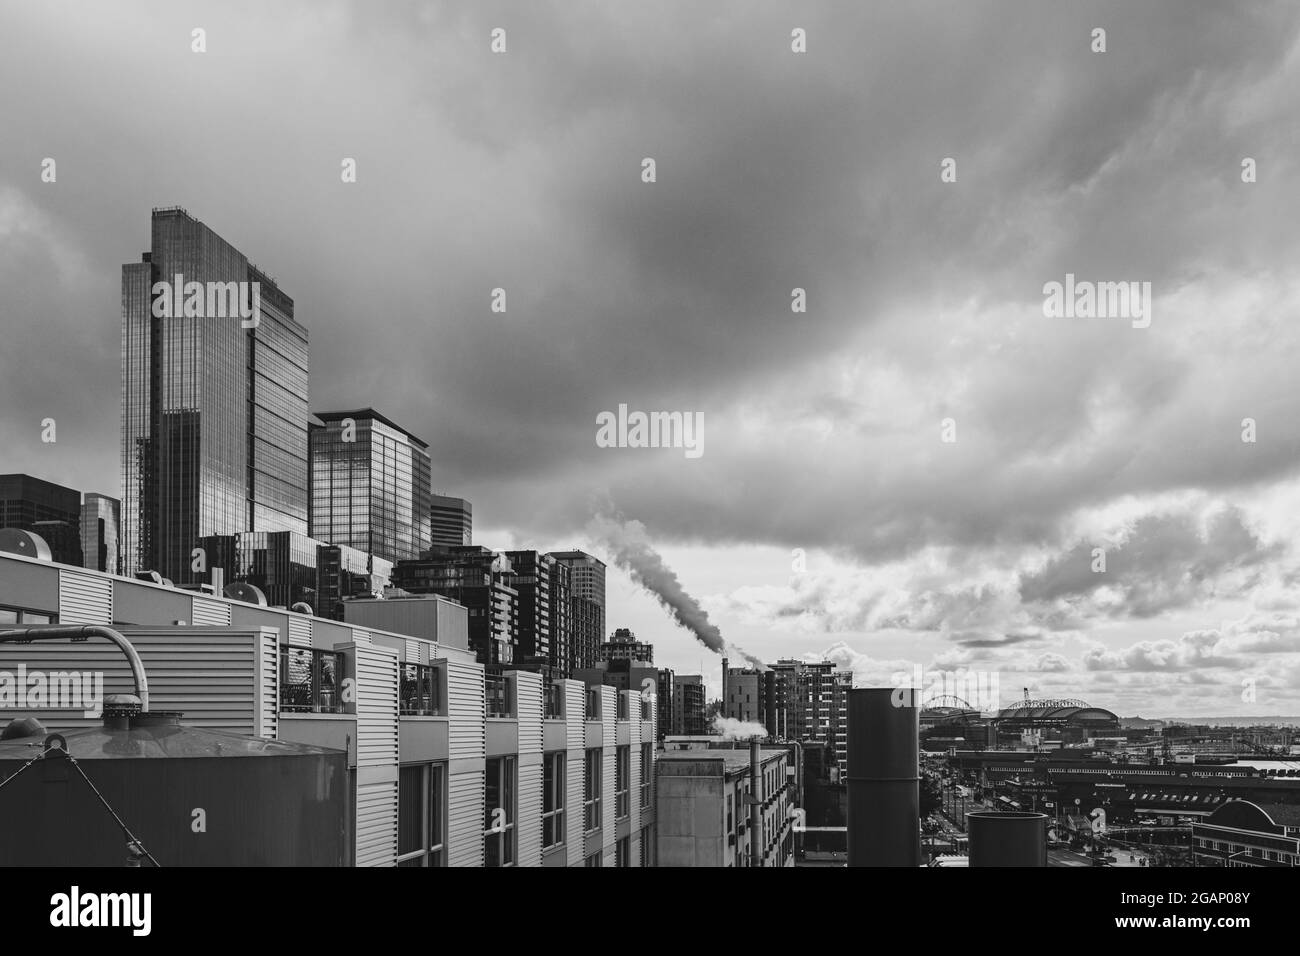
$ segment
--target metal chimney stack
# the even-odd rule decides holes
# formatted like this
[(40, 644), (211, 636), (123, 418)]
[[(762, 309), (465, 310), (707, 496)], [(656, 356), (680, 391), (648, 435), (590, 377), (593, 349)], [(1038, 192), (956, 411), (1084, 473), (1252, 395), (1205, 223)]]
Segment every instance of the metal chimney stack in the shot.
[(867, 688), (850, 690), (848, 697), (847, 779), (848, 793), (848, 865), (917, 867), (921, 865), (919, 797), (919, 712), (911, 689)]
[(965, 814), (969, 836), (969, 867), (1047, 867), (1046, 834), (1047, 814), (1032, 812), (976, 811)]

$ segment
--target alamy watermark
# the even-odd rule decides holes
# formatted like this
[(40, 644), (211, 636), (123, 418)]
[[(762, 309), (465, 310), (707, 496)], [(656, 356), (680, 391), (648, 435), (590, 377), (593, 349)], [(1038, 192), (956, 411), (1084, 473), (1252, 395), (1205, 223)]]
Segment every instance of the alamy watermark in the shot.
[(703, 412), (629, 412), (627, 404), (619, 404), (617, 413), (604, 411), (597, 414), (596, 445), (602, 448), (683, 448), (687, 458), (700, 458), (703, 453)]
[(69, 710), (81, 710), (85, 718), (99, 718), (103, 713), (103, 671), (53, 671), (29, 670), (21, 663), (16, 672), (0, 671), (0, 710), (28, 710), (32, 709)]
[(1132, 327), (1145, 329), (1150, 326), (1152, 317), (1152, 296), (1151, 283), (1134, 281), (1106, 282), (1076, 281), (1074, 273), (1066, 273), (1065, 282), (1050, 281), (1043, 286), (1043, 314), (1049, 318), (1124, 318), (1132, 320)]
[(999, 676), (997, 672), (964, 669), (956, 671), (931, 670), (926, 673), (919, 664), (914, 665), (911, 672), (899, 671), (890, 676), (894, 688), (891, 701), (895, 707), (914, 707), (925, 708), (938, 705), (941, 698), (954, 698), (987, 716), (995, 716), (1001, 708), (999, 685)]
[(261, 299), (259, 282), (235, 281), (185, 282), (183, 274), (175, 274), (173, 282), (159, 281), (152, 286), (152, 315), (158, 318), (240, 318), (242, 328), (256, 328), (260, 322)]

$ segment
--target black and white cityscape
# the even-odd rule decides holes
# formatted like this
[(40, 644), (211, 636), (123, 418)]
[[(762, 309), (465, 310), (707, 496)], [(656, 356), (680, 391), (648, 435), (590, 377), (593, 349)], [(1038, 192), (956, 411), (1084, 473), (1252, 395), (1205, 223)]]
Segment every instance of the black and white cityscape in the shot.
[[(0, 865), (22, 867), (1082, 868), (1121, 871), (1135, 888), (1149, 871), (1219, 870), (1220, 912), (1182, 906), (1174, 927), (1250, 927), (1238, 871), (1300, 867), (1300, 339), (1300, 151), (1300, 7), (1283, 1), (829, 3), (359, 2), (0, 3), (0, 85), (7, 91), (0, 155)], [(51, 901), (51, 926), (147, 926), (145, 917), (72, 887)], [(1155, 889), (1098, 904), (1115, 923), (1185, 899)]]

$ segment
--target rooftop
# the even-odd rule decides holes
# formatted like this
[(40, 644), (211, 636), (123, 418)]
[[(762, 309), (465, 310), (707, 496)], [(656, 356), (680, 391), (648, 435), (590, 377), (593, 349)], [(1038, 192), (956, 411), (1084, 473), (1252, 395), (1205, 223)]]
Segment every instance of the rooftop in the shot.
[[(660, 751), (655, 758), (659, 762), (684, 761), (700, 762), (705, 761), (721, 761), (727, 773), (737, 773), (747, 771), (750, 765), (750, 755), (748, 747), (732, 749), (724, 749), (720, 748), (673, 751)], [(787, 749), (760, 748), (760, 762), (765, 763), (770, 760), (790, 755)]]
[(1258, 803), (1257, 806), (1268, 815), (1276, 825), (1289, 827), (1300, 827), (1300, 806), (1287, 804), (1269, 803)]
[(428, 449), (428, 444), (404, 428), (372, 408), (362, 408), (350, 410), (313, 412), (312, 414), (323, 422), (333, 422), (348, 418), (356, 420), (372, 420), (377, 421), (401, 433), (414, 442), (422, 449)]

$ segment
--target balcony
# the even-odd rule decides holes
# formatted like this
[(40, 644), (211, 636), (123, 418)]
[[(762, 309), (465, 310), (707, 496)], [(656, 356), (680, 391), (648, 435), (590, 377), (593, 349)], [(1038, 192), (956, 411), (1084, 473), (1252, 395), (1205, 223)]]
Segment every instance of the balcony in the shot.
[(557, 683), (553, 683), (545, 685), (545, 697), (544, 702), (545, 706), (544, 717), (548, 719), (564, 719), (564, 713), (563, 707), (564, 701), (564, 686)]
[(439, 675), (435, 666), (407, 663), (400, 666), (400, 697), (399, 714), (407, 716), (436, 716), (440, 714)]
[(493, 675), (486, 675), (485, 682), (486, 716), (490, 718), (507, 718), (512, 716), (509, 685), (505, 677)]
[(280, 711), (292, 713), (344, 713), (344, 708), (339, 691), (342, 682), (343, 654), (317, 649), (282, 645), (280, 665)]

